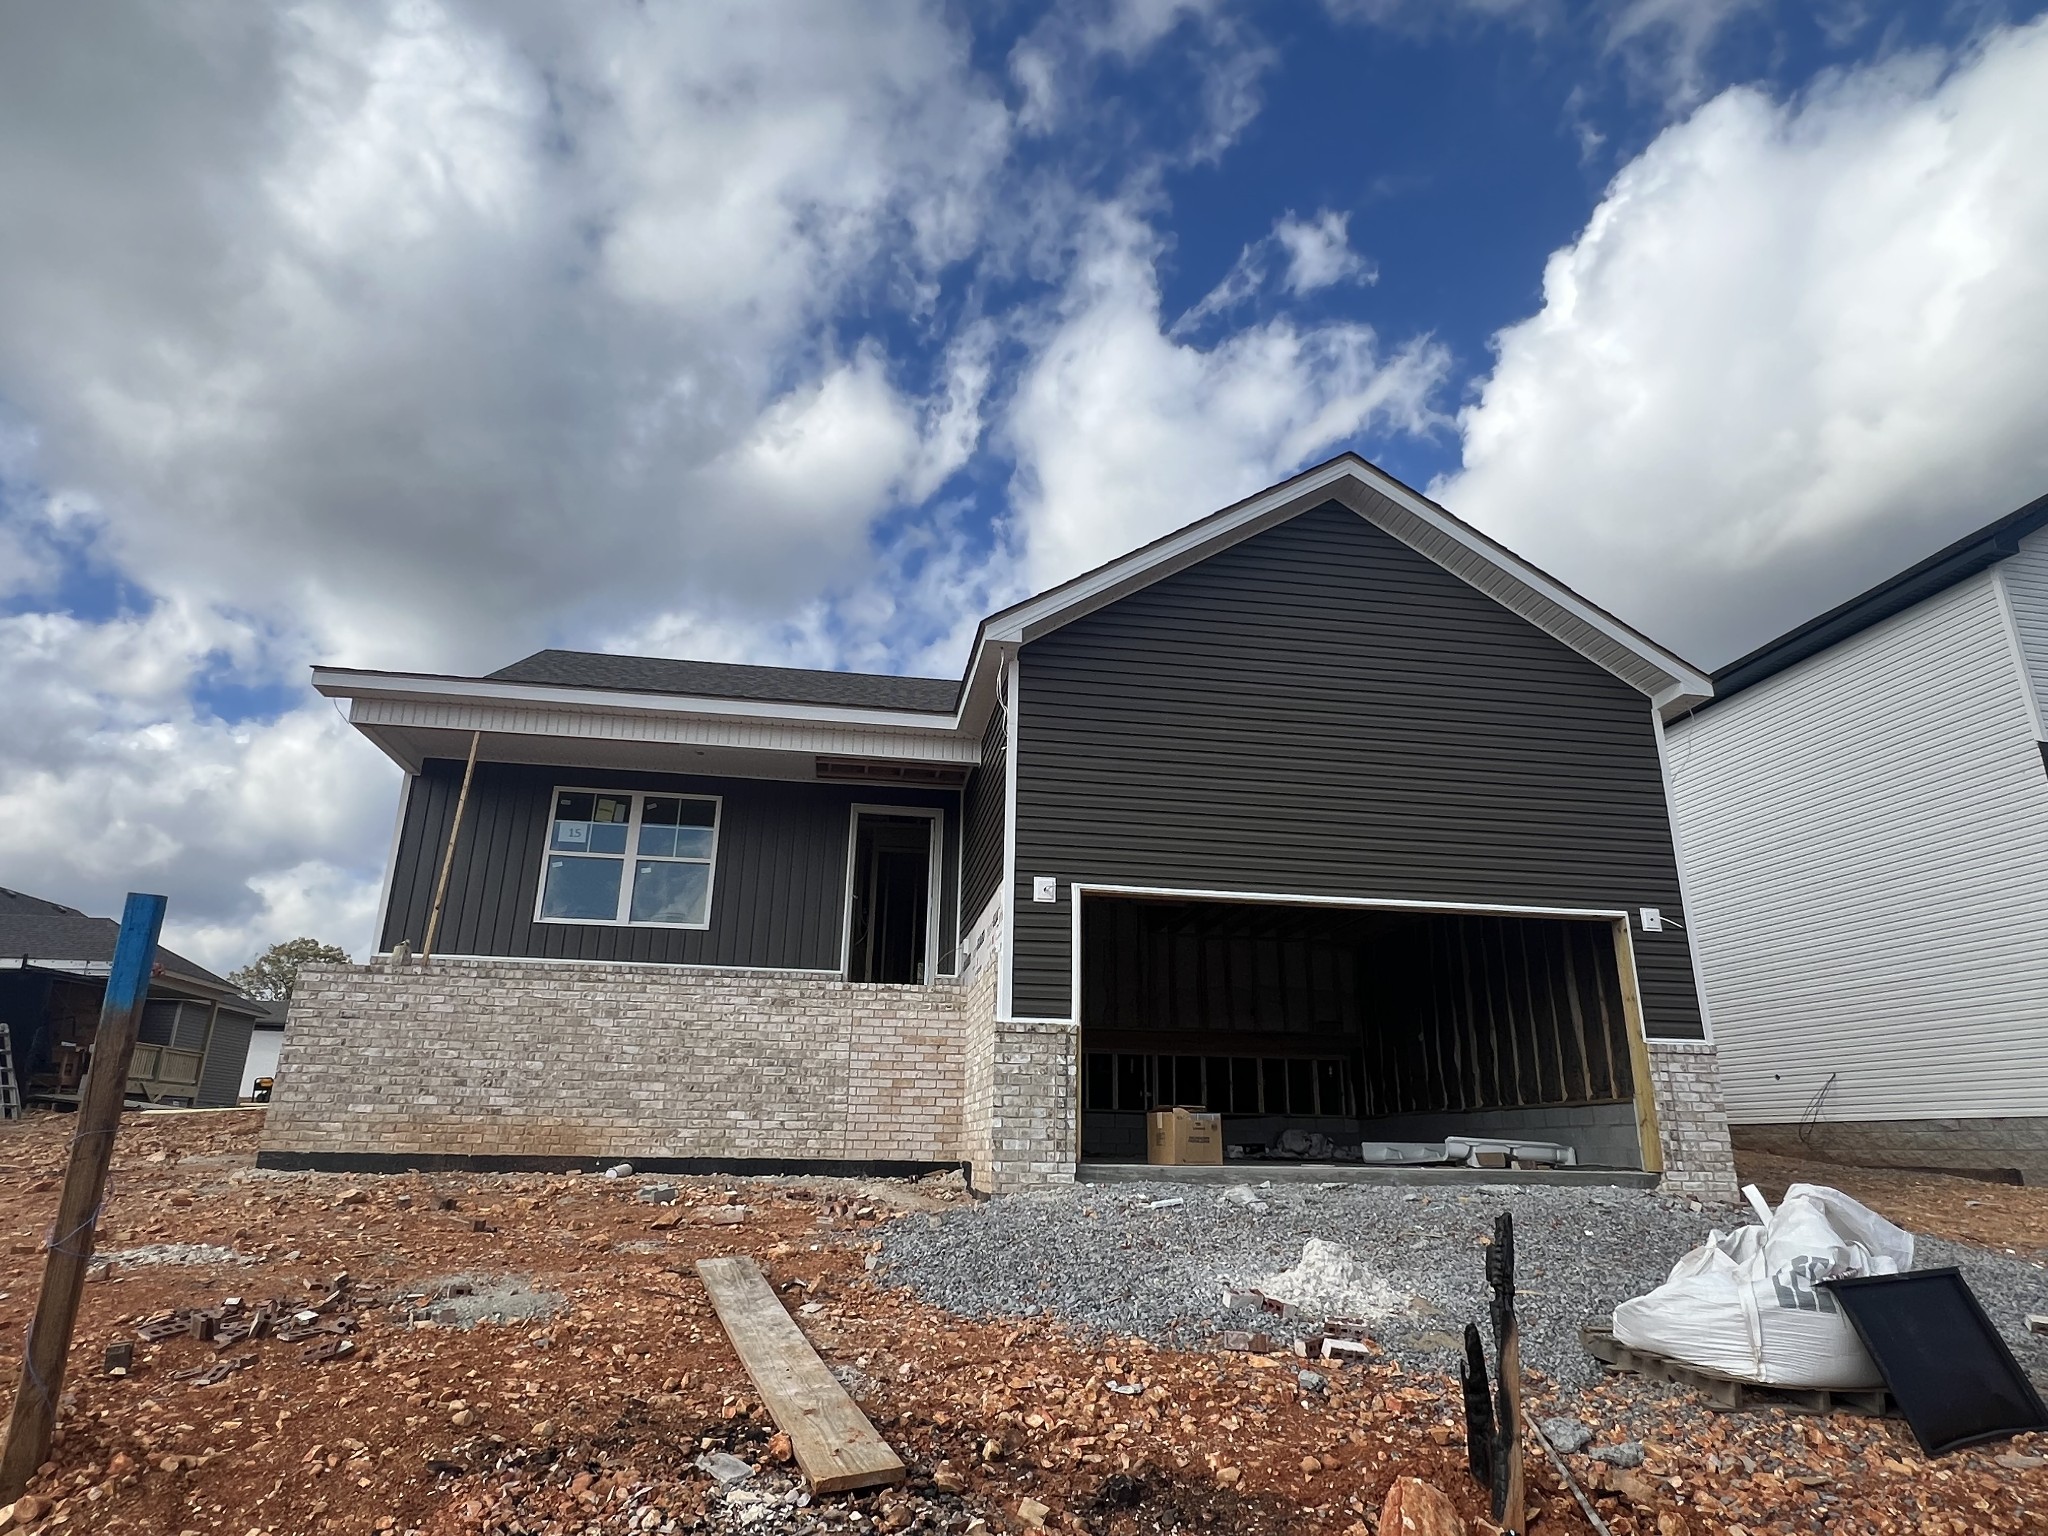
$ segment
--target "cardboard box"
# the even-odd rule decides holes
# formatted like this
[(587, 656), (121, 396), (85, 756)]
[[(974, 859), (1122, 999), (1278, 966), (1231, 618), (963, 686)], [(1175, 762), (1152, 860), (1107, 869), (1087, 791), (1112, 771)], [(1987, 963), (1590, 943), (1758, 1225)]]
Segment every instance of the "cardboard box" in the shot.
[(1148, 1163), (1156, 1165), (1189, 1165), (1222, 1164), (1223, 1154), (1221, 1115), (1196, 1108), (1174, 1106), (1154, 1110), (1148, 1114)]

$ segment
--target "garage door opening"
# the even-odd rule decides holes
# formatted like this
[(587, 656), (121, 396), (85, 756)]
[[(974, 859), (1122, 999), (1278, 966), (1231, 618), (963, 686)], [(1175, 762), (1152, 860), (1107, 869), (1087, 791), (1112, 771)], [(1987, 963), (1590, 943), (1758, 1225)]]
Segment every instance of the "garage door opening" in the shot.
[(1092, 1161), (1144, 1160), (1146, 1112), (1170, 1104), (1220, 1112), (1227, 1161), (1429, 1162), (1448, 1137), (1565, 1146), (1575, 1167), (1644, 1169), (1629, 1021), (1612, 921), (1089, 895), (1081, 910), (1082, 1155)]

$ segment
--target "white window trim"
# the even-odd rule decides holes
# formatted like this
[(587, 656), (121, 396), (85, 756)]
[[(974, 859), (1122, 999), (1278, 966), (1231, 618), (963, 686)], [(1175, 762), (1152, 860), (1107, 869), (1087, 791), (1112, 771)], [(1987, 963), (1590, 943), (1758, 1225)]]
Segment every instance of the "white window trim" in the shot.
[[(551, 790), (547, 807), (533, 921), (537, 924), (584, 927), (594, 926), (689, 931), (709, 930), (715, 901), (715, 886), (722, 842), (722, 795), (683, 791), (624, 789), (559, 784)], [(633, 921), (629, 916), (633, 885), (633, 865), (640, 857), (638, 846), (645, 800), (648, 796), (706, 801), (713, 803), (712, 848), (709, 859), (655, 857), (667, 862), (705, 863), (708, 867), (704, 921), (696, 923), (668, 923)], [(559, 856), (586, 858), (619, 858), (623, 863), (618, 913), (613, 919), (550, 917), (544, 915), (549, 858)], [(559, 796), (566, 794), (592, 794), (632, 800), (627, 851), (619, 855), (580, 854), (552, 848), (552, 828)]]
[(945, 813), (944, 808), (862, 803), (855, 803), (849, 807), (849, 824), (842, 906), (842, 939), (838, 974), (845, 979), (850, 977), (851, 920), (858, 839), (858, 821), (863, 814), (892, 817), (916, 817), (931, 820), (925, 953), (922, 964), (923, 985), (934, 985), (937, 979), (943, 890)]

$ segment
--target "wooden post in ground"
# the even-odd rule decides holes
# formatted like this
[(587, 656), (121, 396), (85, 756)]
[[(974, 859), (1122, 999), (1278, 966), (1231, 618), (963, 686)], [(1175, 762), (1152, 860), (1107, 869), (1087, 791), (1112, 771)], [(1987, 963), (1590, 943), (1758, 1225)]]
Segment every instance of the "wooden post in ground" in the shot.
[(166, 904), (162, 895), (128, 895), (77, 1116), (68, 1168), (47, 1250), (42, 1287), (30, 1325), (17, 1392), (4, 1446), (0, 1446), (0, 1505), (16, 1501), (48, 1454), (85, 1275), (92, 1255), (114, 1137), (122, 1110), (138, 1025), (147, 994)]
[(1495, 1340), (1497, 1401), (1494, 1415), (1498, 1434), (1493, 1467), (1492, 1517), (1507, 1536), (1523, 1536), (1525, 1529), (1525, 1491), (1521, 1431), (1523, 1421), (1521, 1352), (1515, 1308), (1515, 1257), (1511, 1214), (1503, 1213), (1496, 1218), (1494, 1241), (1487, 1251), (1485, 1267), (1492, 1293), (1491, 1320)]
[(453, 861), (479, 750), (481, 732), (473, 731), (466, 764), (437, 881), (428, 923), (423, 938), (420, 957), (423, 962), (430, 958), (437, 935)]

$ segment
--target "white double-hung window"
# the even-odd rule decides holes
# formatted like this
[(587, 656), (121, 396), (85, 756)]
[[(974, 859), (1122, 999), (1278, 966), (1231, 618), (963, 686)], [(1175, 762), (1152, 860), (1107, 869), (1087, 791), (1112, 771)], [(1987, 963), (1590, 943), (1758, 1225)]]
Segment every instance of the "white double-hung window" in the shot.
[(538, 921), (551, 922), (708, 928), (720, 805), (719, 797), (561, 788), (554, 792), (540, 891)]

